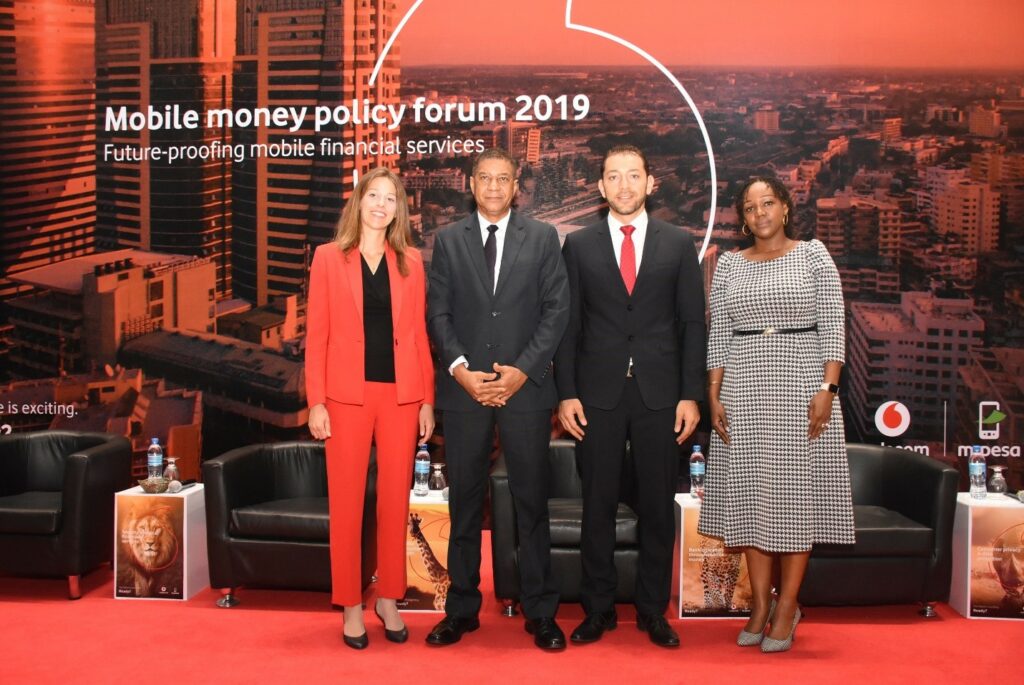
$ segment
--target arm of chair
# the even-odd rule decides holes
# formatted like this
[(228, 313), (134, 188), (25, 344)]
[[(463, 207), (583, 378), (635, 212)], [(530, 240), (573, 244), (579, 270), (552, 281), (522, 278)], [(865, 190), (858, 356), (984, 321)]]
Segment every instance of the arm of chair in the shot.
[(33, 434), (19, 433), (0, 436), (0, 496), (6, 496), (20, 493), (24, 491), (27, 477), (27, 455), (29, 443)]
[(265, 445), (256, 444), (236, 449), (204, 462), (202, 466), (207, 523), (207, 541), (211, 586), (215, 588), (231, 587), (233, 575), (229, 543), (229, 530), (231, 511), (235, 508), (272, 499), (273, 486)]
[(955, 470), (930, 457), (907, 450), (889, 449), (885, 457), (885, 476), (884, 503), (887, 508), (894, 510), (921, 524), (933, 528), (935, 539), (932, 561), (932, 571), (929, 575), (924, 592), (925, 601), (944, 601), (948, 596), (952, 565), (952, 533), (956, 502), (958, 475)]
[(131, 444), (127, 438), (110, 434), (99, 436), (83, 434), (82, 440), (85, 444), (97, 438), (104, 440), (100, 444), (75, 451), (66, 458), (62, 496), (62, 523), (60, 535), (61, 556), (65, 575), (78, 575), (105, 561), (113, 560), (114, 493), (131, 485)]
[(491, 522), (492, 528), (491, 545), (493, 576), (495, 596), (500, 600), (518, 600), (520, 591), (516, 566), (516, 527), (514, 506), (508, 480), (508, 473), (503, 452), (500, 452), (490, 476), (491, 494)]

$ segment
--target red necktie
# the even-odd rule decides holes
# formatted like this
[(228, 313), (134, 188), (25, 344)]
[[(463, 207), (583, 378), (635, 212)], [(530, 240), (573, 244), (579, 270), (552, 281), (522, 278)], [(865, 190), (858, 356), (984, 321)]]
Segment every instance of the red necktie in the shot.
[(634, 233), (635, 227), (629, 225), (621, 227), (624, 237), (621, 249), (620, 262), (620, 271), (628, 293), (631, 295), (636, 281), (636, 262), (635, 247), (630, 234)]

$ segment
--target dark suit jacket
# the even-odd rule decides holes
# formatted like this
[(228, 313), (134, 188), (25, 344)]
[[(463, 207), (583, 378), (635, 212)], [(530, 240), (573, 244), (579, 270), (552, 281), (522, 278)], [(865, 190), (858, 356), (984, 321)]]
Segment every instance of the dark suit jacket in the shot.
[(556, 356), (555, 369), (560, 400), (575, 398), (600, 409), (613, 410), (622, 396), (629, 360), (633, 359), (634, 371), (644, 404), (650, 409), (667, 409), (682, 400), (701, 400), (704, 393), (706, 344), (705, 301), (701, 273), (692, 237), (681, 229), (650, 217), (639, 271), (632, 295), (628, 294), (620, 274), (606, 220), (567, 235), (562, 252), (569, 275), (571, 298), (570, 322)]
[(493, 293), (488, 280), (477, 211), (465, 219), (440, 229), (436, 235), (429, 278), (428, 301), (428, 329), (441, 365), (437, 372), (437, 407), (448, 410), (466, 411), (480, 407), (448, 373), (448, 367), (462, 354), (468, 359), (470, 370), (493, 372), (492, 363), (515, 366), (527, 374), (529, 381), (508, 401), (507, 408), (514, 411), (548, 410), (557, 404), (557, 393), (549, 368), (567, 323), (569, 314), (569, 292), (565, 267), (561, 258), (557, 234), (553, 227), (512, 212), (506, 232), (497, 286)]

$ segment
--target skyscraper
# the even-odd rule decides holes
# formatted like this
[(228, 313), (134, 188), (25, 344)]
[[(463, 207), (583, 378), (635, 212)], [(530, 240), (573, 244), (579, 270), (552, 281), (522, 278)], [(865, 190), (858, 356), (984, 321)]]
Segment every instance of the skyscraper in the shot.
[[(369, 142), (379, 147), (394, 140), (398, 131), (373, 123), (336, 125), (316, 131), (309, 115), (297, 130), (267, 126), (234, 129), (234, 140), (247, 146), (300, 139), (316, 143), (322, 137), (352, 145), (353, 154), (323, 155), (318, 144), (316, 157), (248, 157), (234, 168), (234, 293), (257, 304), (265, 304), (272, 295), (302, 292), (308, 248), (330, 240), (345, 199), (350, 195), (356, 177), (377, 166), (396, 166), (397, 154), (369, 151)], [(238, 108), (346, 106), (399, 104), (399, 51), (393, 45), (373, 85), (369, 80), (377, 59), (395, 28), (395, 0), (238, 0), (238, 50), (234, 78), (234, 107)]]
[(952, 184), (938, 193), (935, 199), (935, 228), (939, 233), (956, 235), (962, 242), (966, 250), (972, 253), (993, 251), (999, 247), (999, 232), (1000, 194), (993, 191), (989, 185), (965, 180)]
[(509, 122), (498, 128), (497, 145), (506, 149), (511, 156), (526, 164), (535, 164), (540, 161), (541, 141), (541, 129), (533, 122)]
[(861, 254), (866, 255), (877, 255), (898, 262), (902, 222), (899, 206), (893, 202), (839, 193), (836, 197), (819, 199), (816, 204), (818, 236), (833, 255)]
[(27, 284), (10, 281), (9, 275), (95, 251), (95, 156), (93, 35), (94, 7), (93, 0), (6, 0), (0, 3), (0, 120), (0, 201), (3, 207), (3, 239), (0, 243), (0, 302), (30, 289)]
[[(101, 248), (129, 247), (210, 258), (216, 266), (218, 296), (231, 295), (231, 158), (204, 153), (192, 154), (215, 142), (230, 144), (231, 129), (205, 127), (205, 110), (231, 108), (231, 78), (235, 44), (235, 0), (183, 0), (161, 3), (144, 0), (107, 0), (96, 13), (97, 54), (96, 58), (98, 142), (97, 149), (97, 231)], [(200, 125), (193, 129), (144, 128), (140, 130), (107, 130), (108, 111), (164, 111), (167, 105), (200, 112)], [(115, 160), (107, 147), (182, 149), (179, 160)]]
[(780, 115), (779, 111), (765, 107), (754, 112), (754, 129), (768, 133), (777, 133), (780, 129)]
[(897, 400), (907, 405), (911, 412), (911, 437), (927, 440), (941, 440), (944, 419), (953, 417), (960, 382), (956, 369), (968, 363), (970, 348), (981, 344), (985, 324), (974, 311), (974, 301), (969, 298), (947, 298), (927, 292), (903, 292), (899, 305), (857, 302), (850, 305), (848, 349), (849, 405), (864, 408), (850, 414), (857, 439), (868, 441), (878, 440), (872, 419), (875, 410), (888, 400)]

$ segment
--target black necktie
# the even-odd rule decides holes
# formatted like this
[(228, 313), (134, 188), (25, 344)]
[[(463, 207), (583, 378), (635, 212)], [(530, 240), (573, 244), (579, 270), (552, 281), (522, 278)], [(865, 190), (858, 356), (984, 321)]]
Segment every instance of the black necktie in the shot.
[(484, 253), (488, 271), (489, 280), (493, 292), (497, 250), (496, 245), (496, 233), (499, 227), (493, 224), (487, 227), (488, 235), (484, 243)]

